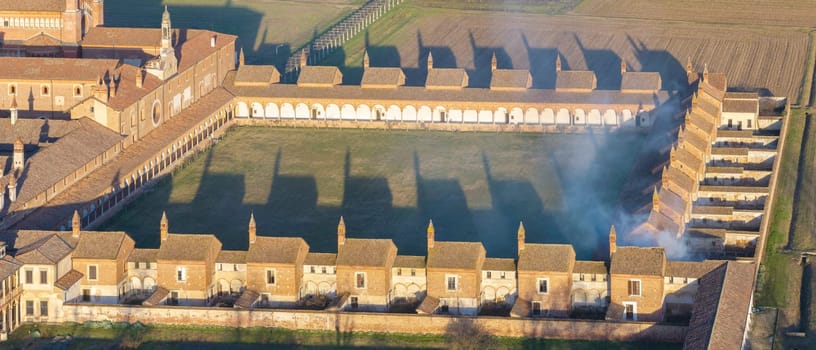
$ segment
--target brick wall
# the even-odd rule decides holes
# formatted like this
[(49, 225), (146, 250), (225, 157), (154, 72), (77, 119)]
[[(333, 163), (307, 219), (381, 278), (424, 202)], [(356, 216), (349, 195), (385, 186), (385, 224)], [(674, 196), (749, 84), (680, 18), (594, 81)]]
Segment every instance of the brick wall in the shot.
[(644, 322), (623, 322), (547, 319), (524, 319), (493, 317), (460, 317), (452, 316), (374, 313), (332, 313), (320, 311), (292, 310), (245, 310), (191, 307), (154, 307), (136, 306), (65, 304), (62, 322), (80, 322), (109, 320), (115, 322), (137, 322), (159, 324), (201, 325), (247, 327), (278, 327), (290, 329), (359, 332), (415, 333), (442, 334), (453, 324), (470, 323), (480, 326), (488, 333), (499, 336), (624, 341), (682, 342), (688, 327)]

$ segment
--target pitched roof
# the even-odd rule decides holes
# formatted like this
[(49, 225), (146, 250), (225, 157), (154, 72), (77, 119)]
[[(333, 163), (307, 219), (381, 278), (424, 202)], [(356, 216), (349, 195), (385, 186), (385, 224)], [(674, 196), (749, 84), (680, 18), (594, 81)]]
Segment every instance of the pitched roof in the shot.
[(298, 237), (257, 237), (255, 243), (250, 244), (246, 259), (246, 263), (263, 263), (286, 264), (294, 265), (302, 262), (305, 258), (308, 251), (308, 246), (302, 238)]
[(316, 253), (310, 252), (307, 253), (303, 264), (306, 265), (314, 265), (331, 266), (336, 264), (337, 254), (331, 253)]
[(36, 11), (57, 12), (61, 12), (65, 11), (66, 0), (27, 0), (23, 1), (17, 0), (0, 0), (0, 8), (4, 11)]
[(124, 232), (109, 232), (87, 231), (82, 231), (78, 242), (72, 254), (72, 258), (109, 259), (116, 259), (119, 252), (123, 244), (128, 244), (132, 246), (135, 242)]
[(62, 290), (67, 290), (81, 280), (84, 275), (78, 270), (72, 269), (72, 270), (63, 275), (59, 279), (54, 282), (54, 286)]
[[(0, 78), (11, 80), (53, 80), (77, 82), (97, 82), (99, 78), (111, 73), (119, 66), (119, 60), (114, 59), (62, 58), (22, 57), (0, 57)], [(19, 93), (28, 93), (23, 90)]]
[(18, 260), (26, 264), (55, 264), (71, 253), (72, 247), (64, 240), (56, 234), (52, 234), (44, 237), (34, 243), (22, 248), (18, 249), (14, 257)]
[(709, 260), (703, 261), (667, 261), (665, 276), (695, 278), (700, 278), (725, 263), (725, 261)]
[(602, 261), (576, 261), (573, 269), (573, 273), (596, 274), (608, 274), (606, 263)]
[(572, 245), (560, 244), (534, 244), (526, 243), (520, 254), (518, 262), (518, 271), (537, 271), (560, 272), (569, 272), (573, 267), (575, 260), (575, 252)]
[(62, 46), (62, 41), (48, 34), (42, 32), (38, 34), (28, 38), (23, 43), (24, 46)]
[(530, 88), (532, 85), (532, 78), (529, 70), (517, 69), (495, 69), (492, 73), (490, 84), (490, 89), (514, 89), (521, 90)]
[(487, 271), (516, 271), (516, 265), (514, 259), (506, 258), (486, 258), (482, 267), (482, 270)]
[(583, 90), (590, 91), (596, 89), (597, 81), (594, 71), (567, 70), (563, 70), (557, 73), (555, 90)]
[(405, 84), (405, 75), (401, 68), (395, 67), (369, 67), (364, 70), (360, 86), (364, 88), (371, 87), (383, 88), (386, 87), (394, 88)]
[(22, 267), (23, 263), (9, 255), (4, 255), (0, 260), (0, 280), (4, 280), (11, 275), (16, 274), (20, 267)]
[[(115, 84), (111, 83), (110, 89), (115, 89), (115, 95), (110, 93), (107, 102), (102, 101), (112, 108), (119, 111), (131, 106), (139, 100), (151, 93), (162, 85), (162, 81), (157, 77), (151, 74), (144, 74), (140, 68), (126, 64), (121, 66), (113, 73), (117, 83)], [(142, 80), (142, 87), (138, 87), (136, 81), (140, 76)]]
[(271, 65), (241, 65), (238, 69), (235, 75), (235, 84), (239, 86), (253, 85), (264, 86), (271, 84), (280, 82), (280, 74), (275, 66)]
[(342, 82), (342, 74), (337, 67), (329, 66), (306, 66), (302, 67), (298, 77), (297, 85), (316, 86), (327, 87), (337, 85)]
[(156, 262), (158, 253), (158, 249), (134, 248), (128, 258), (128, 262)]
[(616, 251), (612, 255), (611, 261), (610, 274), (644, 275), (657, 276), (664, 276), (666, 261), (665, 250), (661, 247), (656, 248), (652, 247), (647, 248), (641, 247), (618, 247)]
[(385, 267), (392, 264), (397, 254), (397, 249), (391, 239), (354, 239), (348, 238), (343, 245), (339, 246), (336, 263), (337, 267), (344, 266), (356, 266)]
[(759, 113), (759, 102), (758, 98), (750, 99), (731, 99), (727, 98), (723, 100), (722, 112), (727, 113), (725, 112), (740, 113)]
[(755, 277), (755, 265), (751, 263), (745, 263), (730, 261), (723, 264), (701, 278), (699, 287), (695, 296), (691, 319), (684, 343), (683, 349), (738, 349), (742, 348), (750, 309)]
[(142, 302), (142, 305), (149, 306), (153, 306), (157, 305), (163, 301), (167, 296), (169, 294), (169, 290), (164, 287), (158, 286), (155, 290), (147, 299)]
[(221, 248), (221, 243), (213, 234), (180, 234), (170, 233), (166, 240), (161, 242), (157, 256), (157, 260), (183, 261), (202, 262), (216, 258)]
[(439, 299), (429, 295), (426, 295), (423, 300), (417, 308), (416, 310), (418, 314), (433, 314), (436, 310), (440, 303)]
[(687, 204), (687, 200), (674, 192), (668, 188), (664, 188), (659, 191), (660, 207), (660, 212), (665, 212), (665, 209), (669, 209), (681, 217), (685, 214), (685, 209)]
[(481, 270), (486, 254), (486, 250), (481, 242), (445, 242), (435, 241), (433, 248), (429, 249), (427, 260), (427, 269), (452, 269), (475, 270)]
[(661, 78), (659, 72), (626, 72), (622, 74), (621, 87), (621, 91), (657, 91), (661, 89)]
[(29, 145), (35, 145), (48, 142), (53, 143), (53, 139), (58, 139), (66, 135), (77, 128), (81, 126), (79, 121), (75, 120), (54, 120), (34, 118), (19, 118), (13, 126), (9, 118), (0, 118), (0, 144), (4, 144), (1, 148), (10, 150), (13, 143), (19, 137), (24, 144)]
[(216, 263), (239, 264), (245, 264), (247, 261), (247, 255), (248, 255), (247, 251), (222, 250), (218, 255), (215, 260)]
[(433, 68), (428, 71), (425, 84), (425, 87), (429, 89), (460, 89), (467, 86), (469, 82), (467, 72), (461, 68)]
[(421, 268), (419, 269), (425, 268), (425, 256), (417, 256), (397, 255), (394, 262), (393, 267), (410, 268)]
[(258, 292), (247, 289), (245, 289), (234, 303), (234, 308), (241, 309), (247, 309), (251, 307), (254, 302), (258, 299), (260, 295)]

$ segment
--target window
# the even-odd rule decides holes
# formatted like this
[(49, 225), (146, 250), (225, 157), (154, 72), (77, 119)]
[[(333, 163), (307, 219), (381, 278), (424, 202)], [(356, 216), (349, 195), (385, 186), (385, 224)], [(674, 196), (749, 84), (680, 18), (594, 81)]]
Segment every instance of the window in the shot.
[(641, 281), (639, 280), (629, 280), (628, 285), (628, 295), (631, 296), (640, 296), (641, 294)]
[(310, 273), (314, 273), (316, 272), (315, 267), (316, 266), (310, 266)]
[(492, 277), (492, 273), (491, 271), (487, 271), (486, 273), (486, 277), (487, 279), (491, 279)]
[(47, 85), (41, 85), (41, 96), (49, 96), (50, 92), (49, 86)]
[(416, 276), (416, 271), (415, 269), (411, 269), (411, 274), (412, 278), (414, 276)]
[(457, 276), (448, 275), (447, 277), (446, 275), (446, 287), (448, 291), (453, 291), (457, 290), (458, 278)]
[(43, 316), (48, 316), (48, 301), (40, 301), (40, 315)]
[(33, 270), (26, 270), (25, 273), (25, 283), (28, 284), (33, 284)]
[(29, 300), (27, 301), (26, 302), (26, 316), (33, 316), (34, 314), (34, 301)]
[(402, 276), (402, 268), (398, 268), (397, 271), (397, 276)]
[(179, 294), (178, 291), (172, 291), (169, 298), (168, 303), (171, 305), (178, 305), (179, 298)]
[(365, 273), (361, 272), (357, 272), (356, 274), (355, 272), (355, 287), (361, 289), (366, 288), (366, 278)]
[(585, 279), (585, 277), (583, 273), (582, 273), (580, 274), (579, 275), (579, 281), (584, 281)]
[(270, 295), (269, 293), (265, 293), (261, 295), (261, 305), (264, 306), (268, 306), (269, 304)]
[(11, 95), (16, 95), (17, 93), (17, 88), (16, 84), (9, 84), (8, 87), (8, 94)]
[(541, 314), (541, 303), (536, 301), (532, 302), (532, 315), (535, 316), (540, 316)]
[(96, 265), (89, 265), (88, 268), (88, 280), (92, 280), (93, 281), (97, 280), (97, 272), (98, 266)]
[(266, 283), (272, 285), (276, 284), (275, 283), (275, 270), (266, 270)]
[(177, 267), (177, 281), (182, 282), (186, 281), (187, 274), (186, 273), (186, 268), (184, 267)]
[(624, 302), (623, 305), (625, 309), (624, 318), (626, 320), (637, 320), (637, 304), (632, 302)]
[(547, 294), (549, 290), (549, 282), (548, 278), (539, 278), (537, 281), (538, 289), (538, 293), (541, 294)]
[(597, 280), (597, 274), (592, 274), (591, 277), (591, 281), (594, 282)]
[(89, 289), (83, 289), (82, 292), (82, 301), (85, 302), (90, 302), (91, 298), (91, 293)]
[(752, 128), (752, 120), (748, 119), (747, 122), (747, 128), (750, 128), (748, 129)]
[(327, 268), (324, 266), (321, 267), (321, 272), (322, 274), (326, 274), (327, 272)]
[(48, 271), (46, 270), (41, 270), (40, 273), (40, 284), (48, 284)]
[(500, 272), (500, 277), (501, 279), (505, 279), (506, 277), (506, 272), (502, 271), (504, 272)]
[(218, 263), (217, 265), (216, 263), (216, 270), (219, 271), (223, 271), (223, 264)]
[(82, 87), (79, 85), (74, 85), (73, 92), (73, 96), (76, 97), (82, 97)]
[(357, 309), (359, 306), (359, 301), (357, 296), (354, 296), (350, 297), (351, 308), (353, 309)]

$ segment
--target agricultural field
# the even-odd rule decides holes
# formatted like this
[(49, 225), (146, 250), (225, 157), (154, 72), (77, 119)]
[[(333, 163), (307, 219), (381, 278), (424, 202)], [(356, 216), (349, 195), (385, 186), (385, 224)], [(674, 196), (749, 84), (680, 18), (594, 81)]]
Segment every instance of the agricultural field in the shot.
[(705, 0), (688, 0), (684, 1), (664, 0), (584, 0), (572, 13), (584, 15), (604, 17), (618, 17), (678, 21), (720, 23), (725, 23), (741, 25), (792, 26), (811, 28), (816, 21), (816, 14), (812, 10), (815, 3), (811, 1), (801, 0), (766, 0), (760, 1), (726, 0), (711, 1)]
[(323, 64), (343, 66), (346, 83), (355, 83), (362, 75), (360, 67), (364, 50), (367, 45), (372, 66), (404, 66), (408, 85), (421, 85), (424, 81), (427, 51), (433, 52), (435, 67), (463, 67), (469, 72), (472, 87), (489, 87), (491, 54), (496, 53), (499, 67), (531, 69), (534, 87), (553, 88), (555, 83), (554, 65), (557, 55), (561, 55), (564, 69), (590, 69), (596, 72), (599, 89), (618, 89), (620, 84), (620, 60), (624, 59), (630, 71), (660, 71), (665, 89), (673, 90), (685, 85), (685, 62), (690, 56), (696, 70), (701, 71), (706, 63), (711, 71), (727, 73), (729, 86), (735, 89), (759, 89), (775, 95), (789, 96), (796, 102), (802, 87), (809, 42), (808, 32), (797, 28), (762, 28), (758, 27), (616, 18), (602, 18), (570, 15), (546, 16), (532, 14), (426, 8), (405, 3), (368, 28), (368, 32), (353, 39)]
[(177, 28), (196, 28), (213, 30), (240, 36), (239, 45), (244, 48), (248, 63), (278, 64), (285, 61), (291, 52), (307, 43), (318, 33), (322, 32), (363, 4), (364, 0), (163, 0), (142, 0), (138, 1), (114, 0), (105, 2), (105, 21), (107, 26), (159, 27), (164, 4), (168, 6), (171, 16), (173, 26)]
[(617, 208), (627, 179), (639, 175), (634, 169), (635, 155), (644, 142), (644, 135), (626, 133), (569, 135), (415, 132), (406, 131), (290, 129), (262, 127), (235, 127), (219, 144), (132, 202), (100, 229), (128, 231), (141, 247), (158, 247), (158, 223), (163, 209), (167, 211), (172, 232), (215, 233), (227, 249), (246, 249), (249, 212), (255, 212), (259, 235), (304, 237), (313, 251), (332, 252), (336, 250), (336, 226), (340, 215), (344, 216), (350, 237), (393, 238), (401, 254), (425, 254), (425, 230), (429, 219), (433, 219), (438, 240), (483, 241), (491, 257), (514, 257), (516, 252), (516, 229), (523, 219), (529, 242), (572, 243), (581, 259), (607, 258), (606, 243), (610, 223), (625, 224)]

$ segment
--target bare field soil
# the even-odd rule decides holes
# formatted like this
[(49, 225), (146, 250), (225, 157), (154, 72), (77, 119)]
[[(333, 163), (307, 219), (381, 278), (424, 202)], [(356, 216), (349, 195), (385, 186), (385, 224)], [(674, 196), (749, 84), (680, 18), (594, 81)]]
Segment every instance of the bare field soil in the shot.
[(325, 64), (345, 66), (346, 81), (350, 83), (359, 78), (363, 51), (367, 42), (372, 66), (400, 66), (405, 67), (408, 85), (422, 85), (425, 74), (425, 59), (429, 50), (433, 52), (435, 67), (462, 67), (468, 69), (473, 87), (489, 87), (491, 53), (496, 52), (499, 68), (522, 68), (532, 70), (535, 87), (552, 88), (555, 83), (555, 62), (557, 54), (561, 54), (564, 69), (590, 69), (596, 71), (599, 89), (617, 89), (620, 85), (620, 60), (624, 59), (629, 70), (660, 72), (666, 89), (678, 88), (684, 84), (686, 59), (690, 56), (697, 71), (702, 71), (705, 62), (711, 71), (727, 73), (730, 87), (738, 89), (766, 89), (775, 95), (798, 97), (803, 79), (808, 46), (808, 32), (791, 29), (767, 30), (755, 28), (685, 23), (657, 23), (653, 21), (625, 19), (603, 19), (579, 16), (548, 16), (525, 14), (421, 8), (405, 4), (372, 25), (366, 35), (360, 35), (346, 44), (344, 50), (329, 58)]
[(604, 17), (618, 17), (699, 22), (743, 24), (748, 25), (767, 25), (812, 27), (816, 21), (816, 12), (813, 11), (816, 1), (808, 0), (767, 0), (757, 1), (735, 0), (686, 0), (682, 1), (670, 0), (586, 0), (576, 7), (573, 13)]
[(169, 0), (141, 0), (137, 1), (116, 0), (105, 2), (106, 26), (159, 27), (164, 4), (169, 7), (173, 26), (177, 28), (193, 28), (208, 29), (240, 36), (239, 44), (244, 48), (248, 63), (263, 63), (267, 64), (284, 62), (291, 52), (310, 41), (315, 34), (325, 30), (361, 5), (364, 0)]

